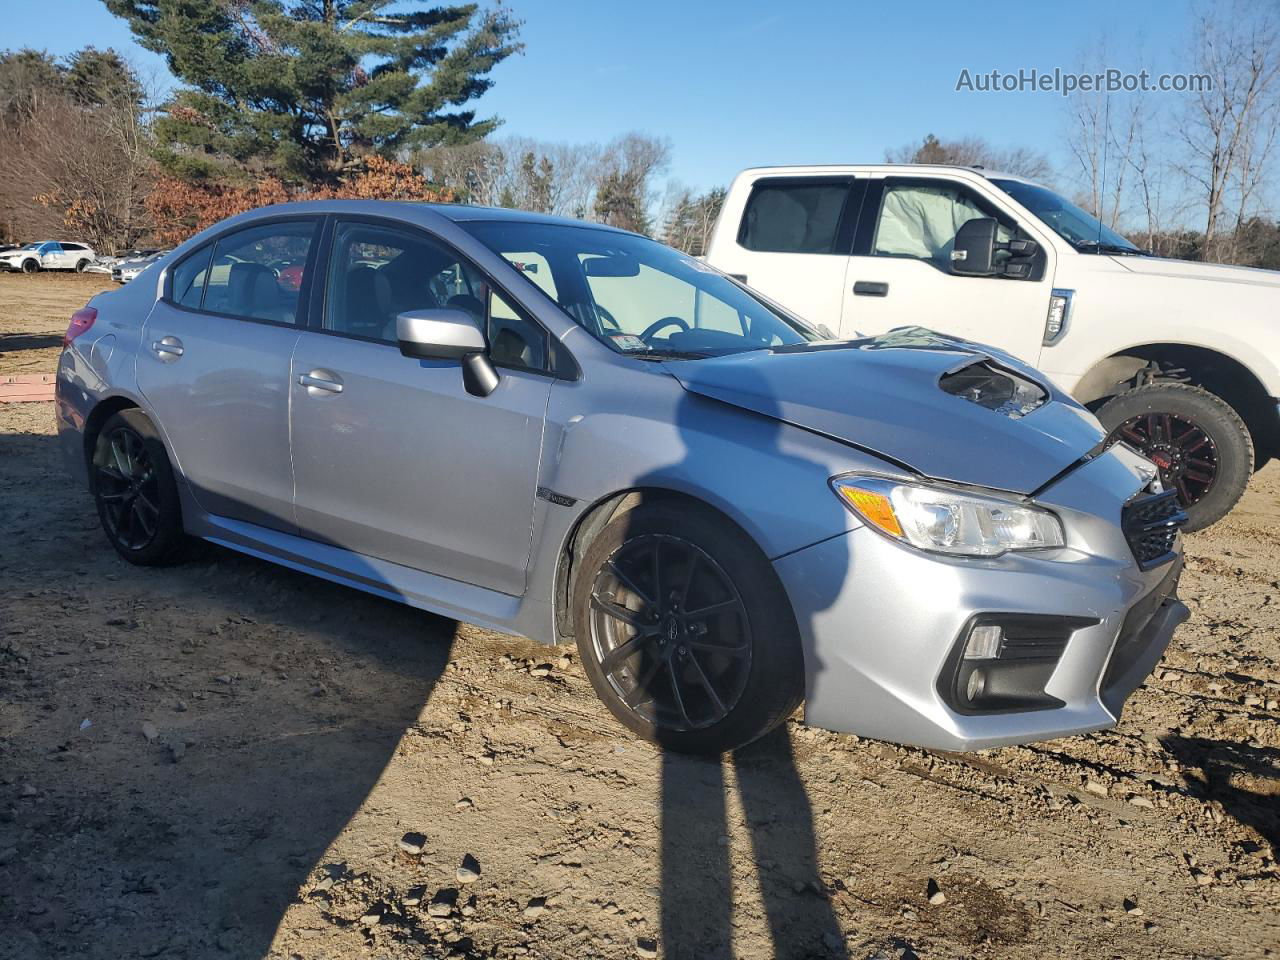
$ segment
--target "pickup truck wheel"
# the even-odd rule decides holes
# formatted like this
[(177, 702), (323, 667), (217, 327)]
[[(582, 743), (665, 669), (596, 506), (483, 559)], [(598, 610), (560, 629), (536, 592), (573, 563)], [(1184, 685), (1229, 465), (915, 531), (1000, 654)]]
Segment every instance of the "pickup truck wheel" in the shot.
[(40, 264), (34, 259), (28, 259), (23, 261), (21, 269), (25, 273), (32, 273), (40, 271)]
[(598, 695), (618, 720), (641, 737), (678, 752), (716, 754), (742, 747), (772, 730), (792, 713), (803, 697), (803, 662), (797, 626), (783, 587), (759, 547), (740, 530), (710, 512), (674, 504), (642, 505), (611, 520), (590, 543), (577, 565), (571, 593), (576, 639), (584, 669)]
[(1162, 484), (1178, 491), (1179, 500), (1188, 515), (1187, 532), (1203, 529), (1225, 516), (1240, 498), (1249, 480), (1254, 462), (1253, 442), (1248, 429), (1234, 409), (1216, 395), (1204, 389), (1184, 383), (1159, 381), (1127, 391), (1111, 399), (1098, 412), (1099, 419), (1108, 431), (1110, 442), (1124, 441), (1136, 448), (1159, 468)]

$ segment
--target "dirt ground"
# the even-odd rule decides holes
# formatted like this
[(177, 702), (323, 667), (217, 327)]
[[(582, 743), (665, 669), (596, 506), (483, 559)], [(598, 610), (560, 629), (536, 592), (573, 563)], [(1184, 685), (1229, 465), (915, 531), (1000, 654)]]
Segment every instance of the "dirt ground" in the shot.
[(50, 373), (55, 372), (63, 335), (73, 312), (94, 294), (115, 286), (108, 275), (96, 274), (81, 274), (58, 272), (31, 274), (0, 272), (0, 375)]
[[(0, 958), (190, 958), (775, 957), (936, 958), (1276, 957), (1280, 948), (1280, 463), (1257, 475), (1244, 502), (1224, 523), (1190, 538), (1182, 593), (1194, 614), (1114, 732), (970, 755), (941, 754), (811, 730), (797, 722), (724, 764), (667, 756), (626, 736), (596, 700), (574, 656), (424, 614), (214, 547), (191, 564), (162, 570), (129, 568), (106, 545), (87, 495), (67, 482), (55, 453), (51, 404), (0, 405), (0, 884)], [(57, 348), (43, 344), (95, 287), (83, 277), (0, 277), (0, 334), (9, 345), (0, 371), (52, 372)], [(30, 350), (10, 334), (37, 338)]]

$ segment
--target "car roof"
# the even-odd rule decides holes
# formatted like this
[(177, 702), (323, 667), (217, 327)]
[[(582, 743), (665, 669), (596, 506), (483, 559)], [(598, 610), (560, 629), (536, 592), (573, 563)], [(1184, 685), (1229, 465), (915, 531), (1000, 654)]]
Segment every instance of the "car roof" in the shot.
[(742, 173), (756, 177), (764, 175), (795, 176), (848, 173), (853, 172), (891, 174), (899, 173), (910, 174), (952, 174), (964, 172), (991, 180), (1009, 180), (1031, 184), (1037, 183), (1023, 176), (977, 166), (950, 164), (927, 164), (860, 163), (836, 164), (804, 164), (763, 166), (748, 168)]
[(375, 215), (396, 208), (415, 210), (426, 210), (455, 222), (486, 221), (516, 222), (583, 227), (619, 233), (631, 232), (603, 224), (570, 218), (507, 208), (463, 204), (386, 200), (359, 199), (355, 200), (307, 200), (295, 201), (259, 208), (251, 213), (313, 212), (318, 213), (360, 213)]

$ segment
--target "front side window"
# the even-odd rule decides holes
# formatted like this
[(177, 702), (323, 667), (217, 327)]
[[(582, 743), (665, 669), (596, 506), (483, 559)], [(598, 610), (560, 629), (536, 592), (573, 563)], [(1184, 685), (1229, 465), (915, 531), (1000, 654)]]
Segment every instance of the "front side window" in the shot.
[(246, 228), (224, 236), (216, 241), (205, 287), (202, 308), (206, 311), (226, 314), (238, 317), (282, 323), (296, 323), (302, 282), (316, 226), (313, 220), (270, 223)]
[(506, 366), (545, 370), (548, 352), (545, 331), (521, 315), (492, 290), (476, 270), (443, 245), (422, 232), (377, 224), (353, 221), (339, 223), (335, 230), (326, 289), (323, 328), (333, 332), (389, 344), (397, 343), (396, 317), (406, 311), (449, 308), (465, 311), (486, 334), (493, 362)]
[(1094, 253), (1141, 254), (1141, 250), (1126, 238), (1102, 224), (1098, 219), (1045, 187), (1021, 181), (1000, 179), (991, 181), (1045, 223), (1079, 252)]
[[(535, 251), (546, 266), (555, 302), (566, 314), (615, 351), (653, 359), (684, 358), (741, 352), (817, 339), (817, 333), (798, 320), (784, 316), (711, 267), (666, 246), (636, 235), (597, 228), (517, 221), (465, 221), (461, 225), (493, 251), (515, 262)], [(529, 282), (547, 291), (547, 281), (520, 270)]]
[(848, 182), (770, 184), (766, 182), (756, 186), (748, 200), (739, 234), (739, 243), (748, 250), (766, 252), (827, 254), (834, 252), (840, 219), (849, 191)]
[[(872, 251), (873, 255), (924, 260), (949, 273), (956, 234), (964, 223), (972, 219), (993, 216), (967, 188), (960, 185), (921, 182), (886, 184), (884, 191)], [(1002, 222), (997, 233), (998, 242), (1006, 242), (1013, 236), (1009, 225)]]

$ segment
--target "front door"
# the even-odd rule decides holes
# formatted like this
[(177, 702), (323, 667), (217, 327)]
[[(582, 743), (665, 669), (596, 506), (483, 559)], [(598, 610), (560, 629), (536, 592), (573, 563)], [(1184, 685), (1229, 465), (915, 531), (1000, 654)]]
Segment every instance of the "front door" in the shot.
[(395, 315), (406, 310), (448, 307), (469, 311), (481, 324), (487, 311), (488, 290), (474, 270), (427, 233), (401, 225), (352, 219), (335, 221), (319, 328), (304, 331), (294, 353), (291, 375), (293, 460), (296, 477), (296, 513), (303, 537), (512, 595), (524, 593), (542, 433), (551, 380), (542, 370), (548, 353), (540, 329), (508, 322), (503, 329), (501, 385), (487, 398), (467, 393), (458, 361), (423, 361), (401, 355), (395, 337)]
[(870, 190), (863, 218), (875, 216), (874, 231), (848, 262), (844, 336), (880, 333), (898, 326), (916, 325), (995, 346), (1035, 366), (1038, 361), (1052, 285), (1052, 250), (1045, 250), (1046, 261), (1037, 278), (959, 276), (950, 272), (950, 255), (959, 226), (971, 218), (994, 216), (1001, 221), (1000, 239), (1010, 239), (1018, 225), (965, 184), (943, 180), (892, 178)]
[(146, 321), (137, 362), (137, 378), (141, 391), (159, 421), (180, 471), (203, 509), (211, 513), (295, 533), (288, 416), (290, 359), (298, 336), (297, 316), (300, 293), (296, 278), (305, 271), (319, 221), (309, 218), (274, 222), (230, 232), (190, 254), (171, 269), (166, 292)]

